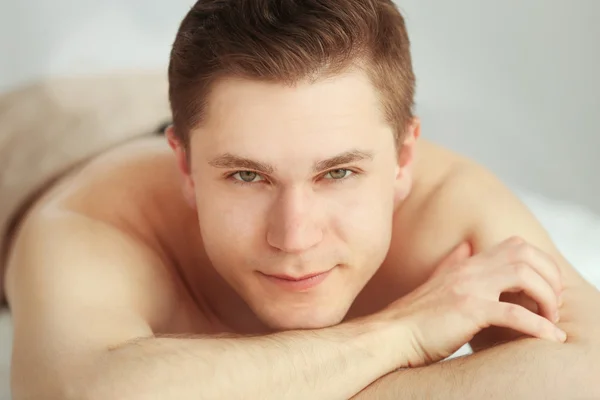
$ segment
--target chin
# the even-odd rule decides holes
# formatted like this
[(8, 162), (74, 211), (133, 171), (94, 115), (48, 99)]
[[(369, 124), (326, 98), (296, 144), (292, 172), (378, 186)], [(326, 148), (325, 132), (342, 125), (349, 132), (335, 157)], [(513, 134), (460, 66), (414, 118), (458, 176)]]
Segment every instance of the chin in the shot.
[(316, 312), (308, 313), (303, 310), (299, 311), (290, 310), (287, 312), (266, 315), (262, 316), (262, 321), (273, 330), (278, 331), (300, 330), (311, 329), (319, 329), (337, 325), (343, 321), (346, 311), (332, 310), (325, 312), (321, 311), (317, 313)]

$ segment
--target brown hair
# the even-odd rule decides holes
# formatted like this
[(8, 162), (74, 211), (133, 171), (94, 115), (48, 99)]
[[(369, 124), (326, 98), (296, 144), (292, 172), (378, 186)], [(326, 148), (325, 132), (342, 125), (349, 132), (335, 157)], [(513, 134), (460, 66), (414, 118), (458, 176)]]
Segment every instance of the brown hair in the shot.
[(353, 67), (363, 68), (380, 94), (385, 115), (397, 137), (401, 138), (412, 116), (415, 82), (410, 53), (410, 44), (403, 17), (391, 0), (199, 0), (192, 8), (182, 22), (173, 45), (169, 68), (169, 94), (175, 132), (184, 143), (188, 144), (189, 132), (203, 121), (206, 113), (206, 102), (212, 85), (219, 79), (226, 77), (237, 77), (292, 85), (303, 80), (311, 81), (340, 73)]

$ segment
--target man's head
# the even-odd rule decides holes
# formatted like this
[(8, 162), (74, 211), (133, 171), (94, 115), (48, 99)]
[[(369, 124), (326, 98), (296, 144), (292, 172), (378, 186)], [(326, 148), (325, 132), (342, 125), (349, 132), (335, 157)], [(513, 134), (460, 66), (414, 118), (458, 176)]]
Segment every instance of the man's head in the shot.
[[(414, 84), (408, 39), (401, 15), (390, 0), (200, 0), (184, 19), (174, 44), (169, 71), (171, 101), (174, 123), (168, 134), (185, 178), (185, 194), (197, 211), (205, 249), (218, 273), (227, 281), (265, 324), (276, 329), (315, 328), (339, 323), (362, 288), (377, 270), (389, 249), (394, 208), (411, 190), (410, 172), (414, 143), (419, 133), (419, 123), (412, 115)], [(326, 272), (310, 279), (296, 279)]]

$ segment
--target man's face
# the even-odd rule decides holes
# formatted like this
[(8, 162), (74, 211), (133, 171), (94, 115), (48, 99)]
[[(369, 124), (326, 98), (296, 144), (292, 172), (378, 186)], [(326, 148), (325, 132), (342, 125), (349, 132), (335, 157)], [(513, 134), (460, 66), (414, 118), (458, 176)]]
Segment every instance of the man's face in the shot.
[(207, 123), (190, 134), (190, 173), (202, 236), (206, 251), (216, 270), (245, 301), (261, 321), (273, 329), (320, 328), (341, 322), (355, 298), (384, 260), (390, 244), (393, 212), (401, 179), (394, 136), (381, 111), (376, 92), (364, 73), (352, 72), (330, 79), (290, 86), (237, 79), (222, 80), (210, 95)]

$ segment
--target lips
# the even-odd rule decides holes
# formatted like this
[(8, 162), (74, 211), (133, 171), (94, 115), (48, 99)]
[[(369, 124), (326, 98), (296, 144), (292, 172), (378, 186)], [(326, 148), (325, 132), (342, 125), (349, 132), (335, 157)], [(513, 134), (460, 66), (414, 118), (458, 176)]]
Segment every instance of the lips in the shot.
[(294, 277), (286, 275), (268, 275), (268, 276), (279, 279), (290, 281), (301, 281), (309, 279), (325, 273), (329, 271), (321, 271), (323, 272), (319, 272), (302, 276), (300, 277)]
[(260, 273), (266, 280), (268, 282), (275, 285), (281, 289), (288, 291), (302, 292), (307, 291), (316, 287), (325, 281), (335, 267), (331, 269), (323, 272), (313, 273), (297, 277), (282, 274), (272, 275)]

